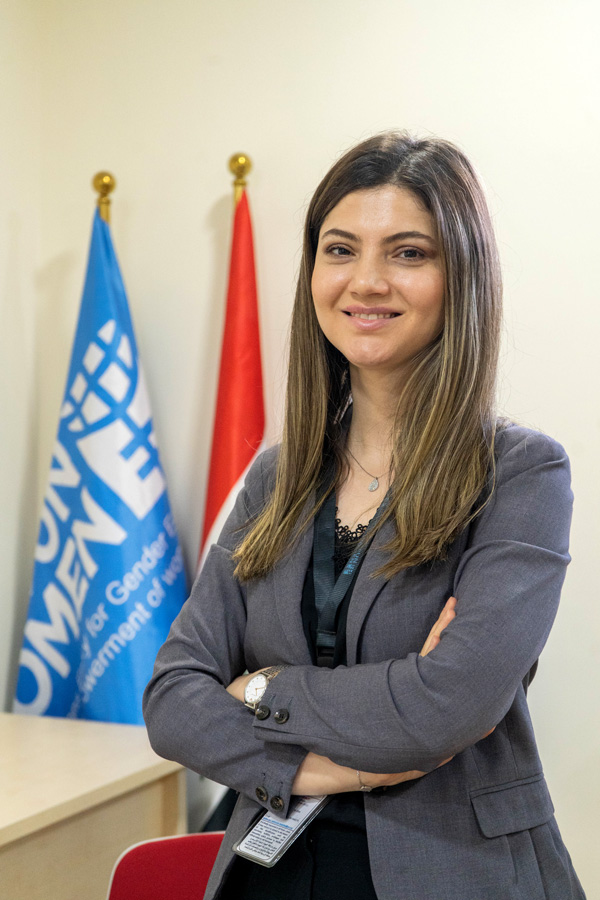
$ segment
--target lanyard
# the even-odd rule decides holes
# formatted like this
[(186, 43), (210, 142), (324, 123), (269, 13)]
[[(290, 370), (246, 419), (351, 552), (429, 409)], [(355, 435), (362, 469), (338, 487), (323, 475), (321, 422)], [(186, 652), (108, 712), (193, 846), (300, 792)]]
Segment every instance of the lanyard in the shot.
[(315, 599), (318, 617), (317, 638), (317, 661), (332, 658), (336, 640), (336, 616), (339, 608), (348, 591), (357, 569), (365, 554), (372, 538), (365, 538), (383, 513), (390, 498), (386, 495), (353, 553), (336, 581), (334, 577), (335, 523), (335, 491), (332, 491), (317, 514), (315, 526), (313, 557), (313, 576)]

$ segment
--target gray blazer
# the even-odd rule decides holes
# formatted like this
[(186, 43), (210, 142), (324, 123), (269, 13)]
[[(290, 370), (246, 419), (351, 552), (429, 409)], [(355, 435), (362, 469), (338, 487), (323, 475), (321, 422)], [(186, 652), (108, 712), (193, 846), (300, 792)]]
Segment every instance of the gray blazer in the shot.
[[(487, 507), (453, 544), (445, 561), (409, 568), (389, 581), (371, 576), (384, 559), (381, 547), (391, 537), (391, 522), (380, 530), (366, 556), (355, 586), (347, 618), (347, 666), (330, 669), (313, 667), (302, 627), (300, 600), (312, 546), (312, 528), (293, 542), (287, 555), (266, 578), (241, 585), (233, 578), (232, 550), (240, 538), (239, 527), (261, 506), (272, 487), (277, 449), (268, 450), (251, 468), (234, 510), (160, 652), (143, 701), (149, 737), (156, 752), (241, 792), (204, 897), (216, 899), (234, 855), (230, 849), (264, 807), (286, 815), (295, 771), (308, 749), (352, 768), (374, 772), (427, 771), (424, 777), (364, 798), (372, 877), (379, 900), (569, 900), (584, 897), (556, 824), (527, 708), (526, 691), (554, 619), (568, 559), (568, 536), (572, 503), (568, 461), (562, 448), (549, 437), (512, 425), (498, 433), (496, 491)], [(272, 680), (261, 702), (273, 713), (261, 721), (223, 689), (243, 671), (283, 663), (291, 665)], [(457, 617), (444, 632), (440, 645), (425, 658), (417, 654), (449, 595), (458, 597)], [(436, 770), (442, 760), (454, 755), (450, 763)], [(479, 739), (496, 725), (491, 737)]]

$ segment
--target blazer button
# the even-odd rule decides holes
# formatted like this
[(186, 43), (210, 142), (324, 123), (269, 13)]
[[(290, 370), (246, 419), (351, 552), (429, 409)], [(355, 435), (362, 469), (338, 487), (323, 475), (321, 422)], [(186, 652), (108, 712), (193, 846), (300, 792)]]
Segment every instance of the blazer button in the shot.
[(276, 796), (271, 799), (270, 804), (272, 808), (276, 811), (281, 811), (284, 807), (284, 801), (280, 796)]
[(256, 710), (255, 715), (259, 720), (267, 719), (270, 715), (271, 711), (269, 707), (264, 705), (260, 705)]
[(289, 711), (286, 709), (280, 709), (275, 712), (274, 717), (275, 722), (279, 724), (283, 724), (288, 721), (289, 717)]
[(268, 794), (265, 788), (261, 786), (257, 787), (255, 792), (258, 800), (264, 803), (268, 800)]

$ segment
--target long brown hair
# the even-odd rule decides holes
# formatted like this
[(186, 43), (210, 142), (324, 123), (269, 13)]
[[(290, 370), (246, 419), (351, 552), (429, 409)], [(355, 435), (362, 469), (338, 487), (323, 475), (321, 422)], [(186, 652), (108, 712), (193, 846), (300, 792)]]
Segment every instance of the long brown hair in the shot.
[(325, 470), (334, 469), (338, 480), (346, 469), (341, 415), (350, 401), (350, 385), (344, 357), (324, 336), (317, 321), (310, 287), (320, 229), (328, 213), (350, 192), (388, 185), (409, 189), (433, 218), (445, 270), (444, 325), (441, 335), (414, 360), (413, 370), (399, 398), (393, 437), (391, 500), (379, 524), (393, 517), (397, 532), (386, 548), (390, 558), (379, 572), (387, 578), (410, 566), (443, 557), (448, 546), (480, 509), (482, 493), (494, 467), (495, 387), (501, 316), (501, 278), (494, 232), (483, 191), (471, 163), (455, 145), (437, 138), (416, 139), (406, 133), (386, 132), (362, 142), (343, 155), (321, 181), (309, 205), (305, 223), (303, 251), (292, 317), (285, 419), (274, 488), (263, 510), (258, 515), (235, 553), (236, 575), (243, 581), (267, 574), (289, 548), (295, 529), (305, 529), (319, 505), (315, 491)]

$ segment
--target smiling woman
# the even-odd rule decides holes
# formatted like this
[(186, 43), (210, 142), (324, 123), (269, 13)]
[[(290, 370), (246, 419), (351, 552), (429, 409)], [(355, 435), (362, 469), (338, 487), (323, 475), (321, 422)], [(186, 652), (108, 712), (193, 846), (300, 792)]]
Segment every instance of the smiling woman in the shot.
[[(342, 157), (320, 183), (307, 211), (302, 260), (292, 319), (285, 427), (282, 444), (259, 457), (162, 650), (144, 700), (149, 736), (156, 751), (239, 791), (240, 795), (208, 887), (205, 900), (397, 900), (402, 897), (466, 900), (582, 900), (584, 895), (557, 827), (528, 712), (526, 694), (556, 612), (567, 562), (571, 501), (568, 459), (552, 438), (496, 419), (494, 397), (499, 334), (501, 283), (494, 236), (482, 188), (468, 159), (448, 142), (388, 132), (363, 142)], [(314, 806), (319, 812), (271, 869), (264, 866), (265, 839), (293, 831), (294, 817), (281, 826), (278, 820)], [(327, 797), (326, 806), (305, 802), (307, 797)]]
[[(390, 575), (440, 556), (474, 516), (488, 476), (495, 466), (495, 385), (500, 329), (502, 284), (495, 238), (484, 195), (471, 162), (446, 140), (414, 140), (408, 136), (389, 133), (372, 138), (354, 147), (333, 166), (317, 188), (308, 209), (304, 233), (304, 249), (292, 318), (286, 416), (275, 485), (269, 501), (236, 551), (237, 575), (245, 580), (268, 572), (286, 549), (293, 529), (308, 527), (320, 502), (315, 491), (325, 472), (334, 467), (342, 521), (355, 527), (368, 520), (375, 507), (361, 504), (355, 489), (365, 473), (387, 473), (377, 481), (390, 491), (389, 502), (375, 529), (393, 517), (397, 528), (381, 572)], [(389, 320), (360, 320), (360, 315), (376, 315), (378, 307), (400, 313)], [(352, 399), (351, 422), (341, 416)]]

